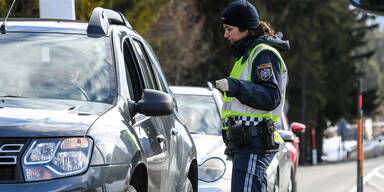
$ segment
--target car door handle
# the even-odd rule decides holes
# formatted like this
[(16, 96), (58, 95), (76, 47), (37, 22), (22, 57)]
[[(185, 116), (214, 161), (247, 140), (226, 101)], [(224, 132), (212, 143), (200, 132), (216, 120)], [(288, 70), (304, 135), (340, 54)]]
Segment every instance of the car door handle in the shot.
[(166, 141), (165, 140), (164, 136), (163, 135), (159, 135), (156, 137), (159, 143)]
[(176, 135), (178, 134), (178, 131), (175, 129), (171, 129), (171, 134), (175, 136)]

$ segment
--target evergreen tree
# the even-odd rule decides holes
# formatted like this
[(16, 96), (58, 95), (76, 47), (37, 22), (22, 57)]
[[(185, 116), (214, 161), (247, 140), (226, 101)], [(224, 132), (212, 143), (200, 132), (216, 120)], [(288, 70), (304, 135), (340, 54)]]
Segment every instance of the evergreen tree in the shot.
[[(356, 105), (356, 83), (358, 78), (362, 76), (357, 70), (356, 66), (358, 62), (370, 56), (373, 52), (368, 52), (362, 53), (357, 51), (366, 45), (365, 33), (372, 29), (366, 26), (367, 15), (349, 9), (347, 1), (338, 0), (332, 1), (314, 1), (310, 0), (292, 1), (285, 1), (271, 0), (264, 7), (272, 24), (276, 26), (276, 29), (281, 30), (285, 33), (285, 37), (290, 40), (291, 45), (291, 49), (285, 58), (289, 73), (289, 82), (287, 90), (287, 99), (291, 102), (289, 114), (291, 120), (303, 122), (310, 128), (315, 127), (318, 136), (317, 141), (319, 141), (317, 146), (321, 146), (321, 134), (326, 127), (325, 123), (326, 119), (335, 122), (341, 117), (345, 117), (351, 120), (354, 118)], [(310, 139), (310, 129), (308, 129), (306, 134), (308, 139)], [(318, 156), (320, 158), (321, 150), (320, 148)]]
[[(29, 17), (31, 18), (35, 18), (39, 17), (39, 0), (35, 0), (21, 1), (20, 0), (15, 2), (13, 7), (10, 13), (9, 17), (21, 17), (25, 18)], [(13, 0), (0, 0), (0, 17), (5, 18), (13, 2)]]
[(104, 1), (100, 0), (75, 0), (75, 9), (76, 19), (81, 20), (85, 20), (83, 21), (89, 20), (90, 17), (94, 8), (97, 7), (103, 7), (104, 5)]
[(162, 0), (107, 0), (109, 1), (102, 1), (105, 2), (105, 8), (109, 8), (120, 12), (124, 14), (129, 22), (134, 28), (137, 31), (141, 34), (145, 34), (152, 26), (157, 20), (164, 7), (168, 1)]

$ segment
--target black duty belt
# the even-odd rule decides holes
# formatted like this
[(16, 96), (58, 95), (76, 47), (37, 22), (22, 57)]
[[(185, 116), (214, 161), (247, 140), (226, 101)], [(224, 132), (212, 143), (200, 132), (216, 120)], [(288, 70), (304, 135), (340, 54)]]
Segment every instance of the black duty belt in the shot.
[(248, 126), (250, 130), (252, 138), (253, 137), (257, 136), (261, 136), (263, 135), (263, 131), (261, 130), (263, 130), (261, 126), (259, 125), (255, 125), (257, 126)]

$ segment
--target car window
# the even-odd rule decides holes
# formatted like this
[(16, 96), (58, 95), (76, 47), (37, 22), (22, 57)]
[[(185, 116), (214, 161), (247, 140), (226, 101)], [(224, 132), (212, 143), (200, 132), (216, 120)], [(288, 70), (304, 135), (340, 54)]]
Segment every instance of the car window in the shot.
[(158, 88), (154, 75), (152, 67), (147, 55), (142, 44), (138, 41), (137, 40), (133, 40), (133, 42), (137, 55), (137, 59), (140, 66), (140, 68), (142, 72), (144, 80), (145, 88), (155, 89), (157, 90)]
[(213, 96), (204, 96), (192, 95), (176, 94), (176, 99), (179, 111), (180, 117), (187, 126), (189, 130), (192, 134), (217, 135), (221, 135), (221, 119), (216, 106)]
[(158, 70), (154, 71), (158, 74), (159, 82), (161, 83), (161, 87), (163, 88), (165, 92), (170, 93), (172, 92), (169, 89), (168, 84), (161, 67), (160, 64), (160, 63), (152, 48), (148, 43), (149, 42), (144, 41), (147, 49), (149, 50), (148, 52), (152, 62), (154, 63), (152, 63), (156, 68)]
[(127, 78), (128, 82), (127, 83), (132, 86), (130, 90), (129, 90), (133, 100), (138, 101), (141, 99), (142, 91), (144, 87), (144, 82), (142, 82), (143, 77), (142, 76), (138, 67), (135, 63), (134, 60), (134, 53), (131, 45), (128, 39), (124, 43), (123, 47), (124, 51), (124, 58), (126, 66), (127, 73), (129, 77)]
[(109, 41), (109, 37), (93, 38), (85, 35), (63, 34), (35, 33), (7, 33), (6, 38), (0, 38), (0, 58), (1, 62), (0, 79), (0, 96), (9, 95), (24, 97), (39, 98), (82, 100), (88, 100), (98, 102), (112, 103), (116, 94), (116, 88), (114, 66), (111, 57)]
[(151, 63), (154, 68), (153, 68), (154, 70), (153, 71), (159, 86), (160, 90), (164, 92), (167, 92), (166, 86), (167, 88), (166, 82), (165, 84), (166, 80), (161, 78), (163, 77), (162, 76), (161, 69), (157, 68), (156, 66), (160, 66), (159, 62), (153, 50), (147, 42), (146, 41), (144, 45), (145, 47), (147, 52)]

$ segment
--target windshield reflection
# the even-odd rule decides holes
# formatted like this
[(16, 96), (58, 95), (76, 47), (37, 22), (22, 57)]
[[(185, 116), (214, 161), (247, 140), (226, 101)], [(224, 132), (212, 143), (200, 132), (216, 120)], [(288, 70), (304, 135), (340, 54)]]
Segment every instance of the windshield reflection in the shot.
[(99, 38), (94, 38), (82, 35), (31, 33), (8, 33), (0, 37), (0, 62), (0, 96), (28, 97), (35, 98), (65, 99), (74, 100), (84, 100), (109, 103), (112, 103), (115, 96), (115, 88), (113, 64), (111, 58), (110, 49), (107, 37)]

